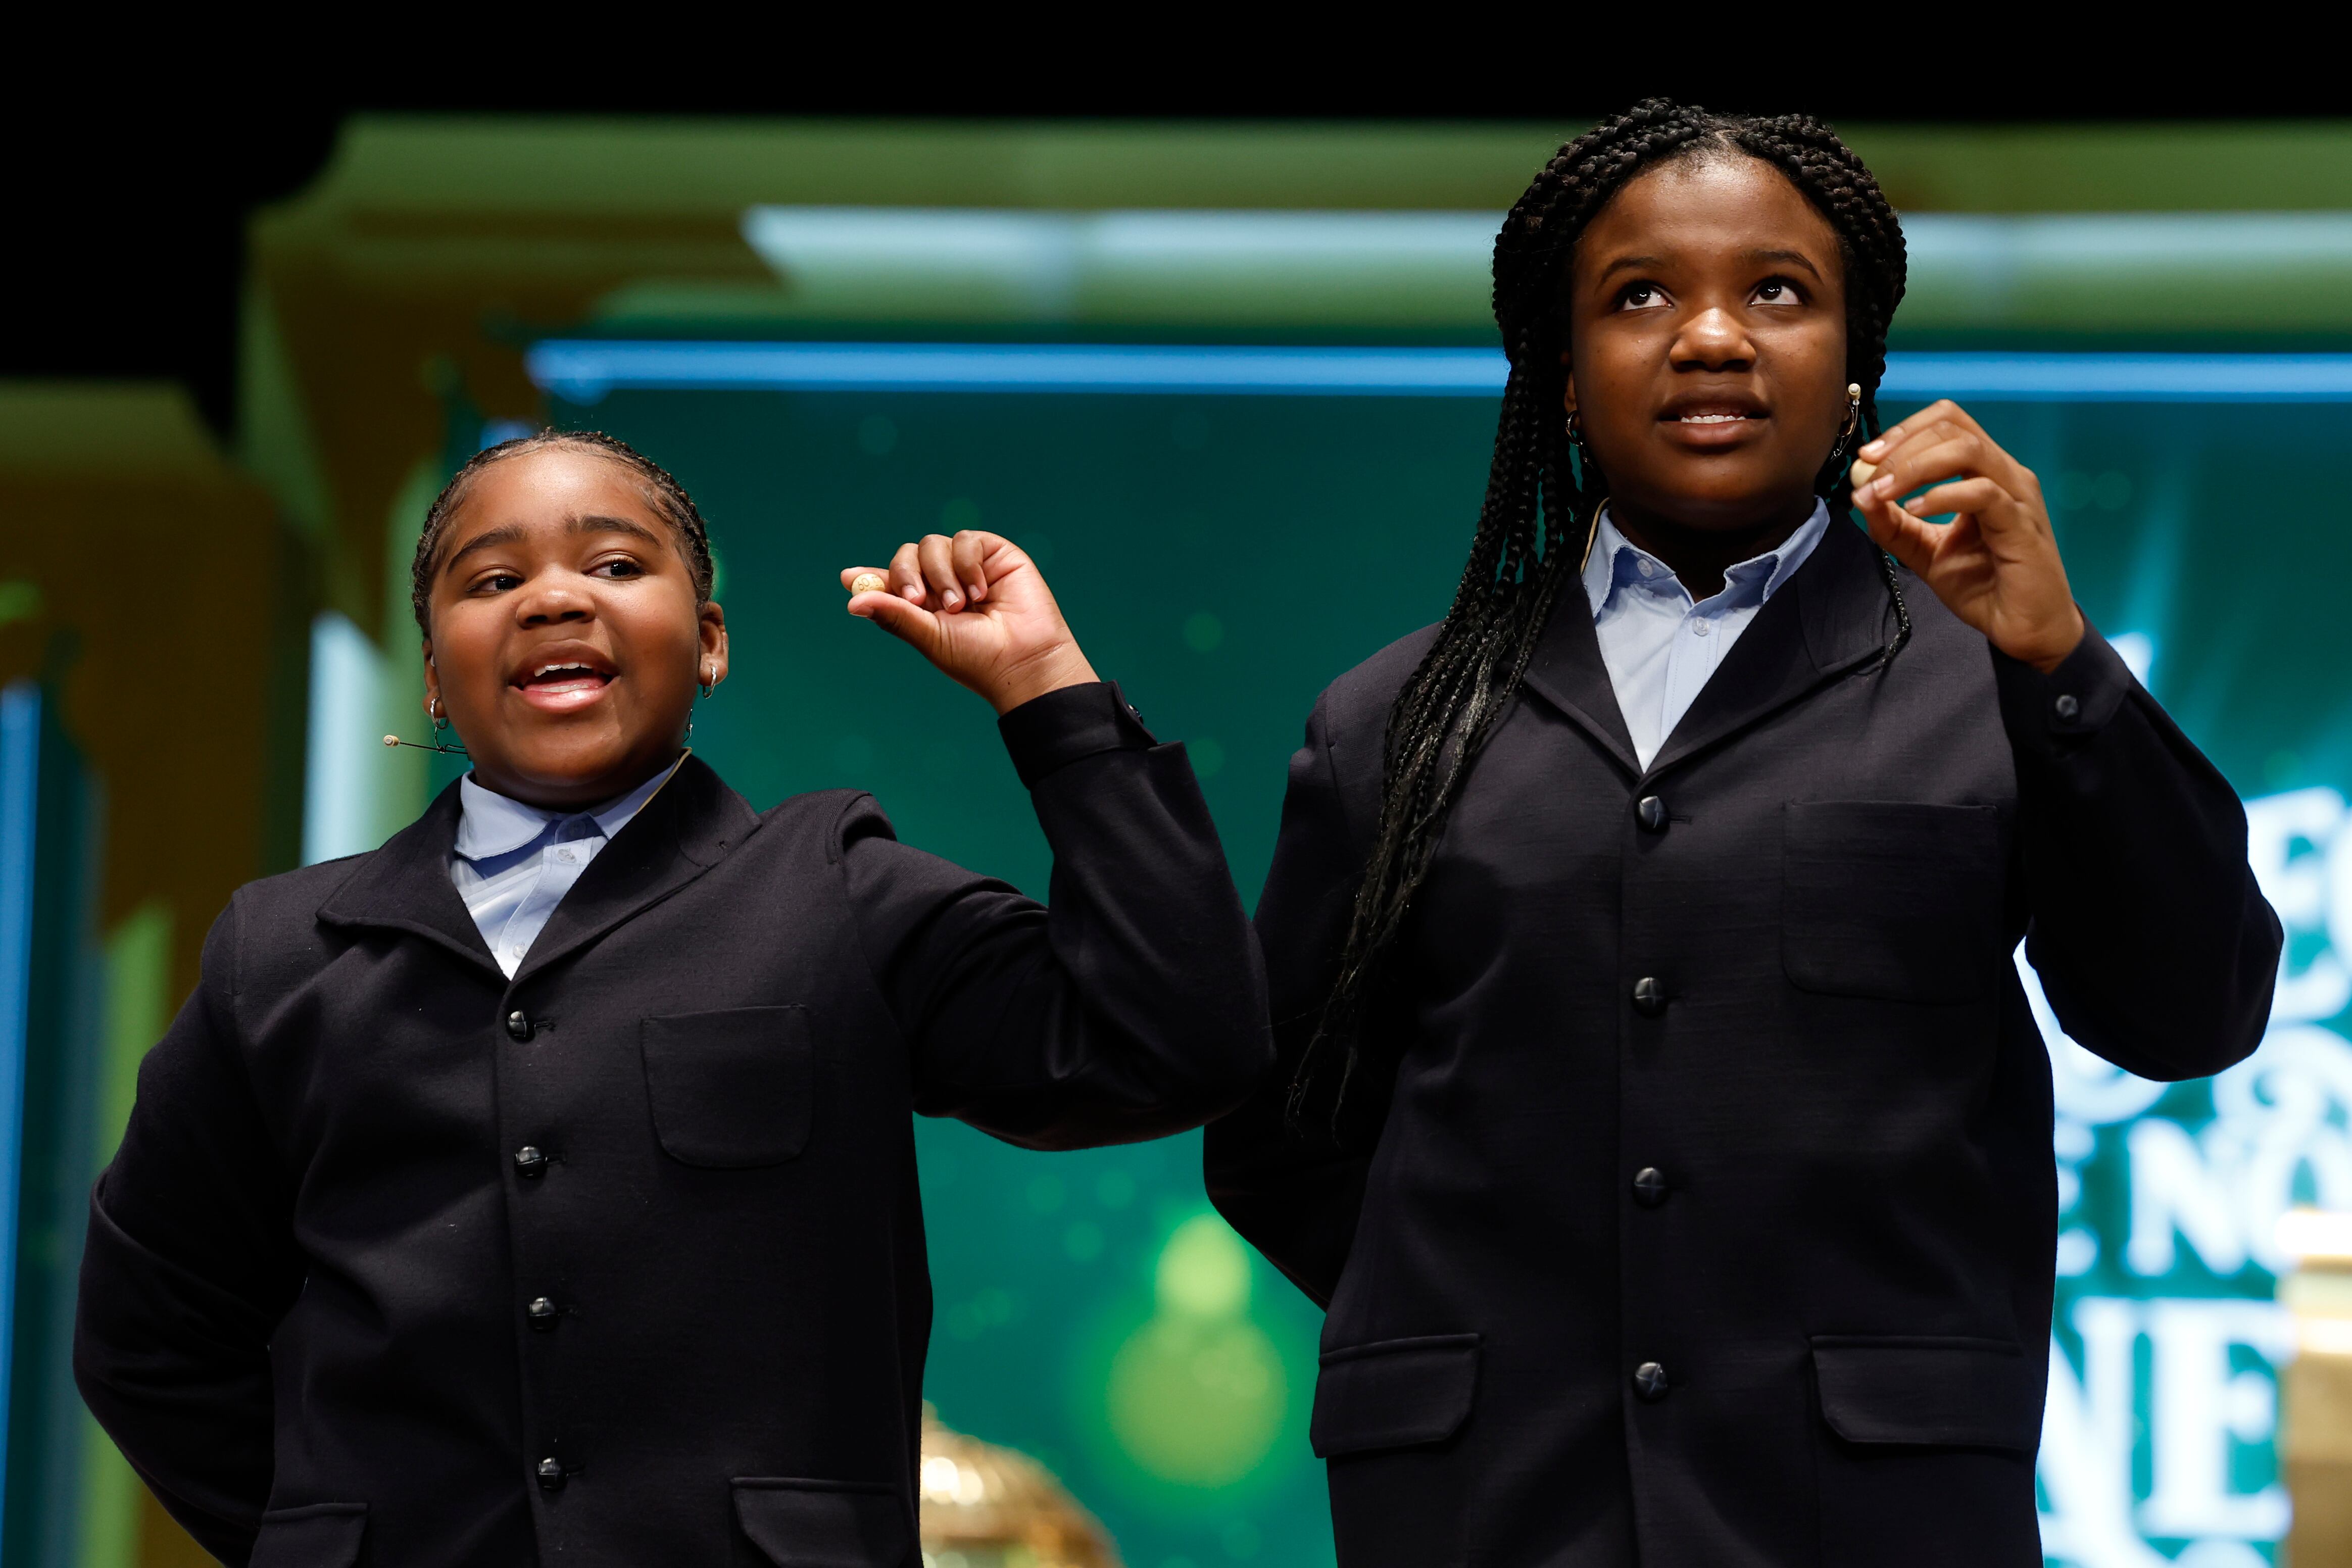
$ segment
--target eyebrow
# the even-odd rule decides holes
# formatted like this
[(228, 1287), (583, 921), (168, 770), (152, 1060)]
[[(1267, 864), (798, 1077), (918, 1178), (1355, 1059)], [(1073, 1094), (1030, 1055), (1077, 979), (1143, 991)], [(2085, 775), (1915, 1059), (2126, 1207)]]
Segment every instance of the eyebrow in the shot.
[(1647, 255), (1620, 257), (1612, 260), (1603, 267), (1596, 280), (1604, 282), (1618, 272), (1629, 270), (1661, 269), (1667, 266), (1666, 258)]
[[(1786, 249), (1759, 248), (1748, 251), (1745, 258), (1751, 262), (1776, 262), (1799, 267), (1820, 280), (1822, 275), (1812, 260), (1801, 252)], [(1596, 282), (1605, 282), (1622, 271), (1663, 269), (1669, 264), (1666, 258), (1650, 255), (1618, 257), (1606, 264), (1598, 276)]]
[(1783, 249), (1759, 249), (1748, 252), (1750, 261), (1769, 261), (1790, 264), (1802, 268), (1819, 280), (1822, 278), (1820, 270), (1809, 258), (1798, 251)]
[[(661, 536), (633, 520), (603, 514), (576, 514), (566, 521), (566, 531), (575, 536), (596, 533), (622, 533), (657, 546), (662, 542)], [(491, 528), (474, 537), (448, 557), (443, 570), (454, 570), (459, 561), (476, 552), (521, 542), (528, 532), (520, 523), (509, 523)]]

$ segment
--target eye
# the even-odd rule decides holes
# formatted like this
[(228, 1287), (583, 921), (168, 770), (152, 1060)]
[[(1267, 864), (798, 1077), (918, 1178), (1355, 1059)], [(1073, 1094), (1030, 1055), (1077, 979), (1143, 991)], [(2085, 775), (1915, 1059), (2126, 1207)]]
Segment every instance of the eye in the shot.
[(614, 579), (624, 579), (645, 575), (645, 568), (639, 562), (622, 555), (599, 563), (591, 569), (591, 575), (603, 575)]
[(1614, 308), (1620, 310), (1645, 310), (1664, 308), (1668, 302), (1663, 289), (1650, 282), (1634, 282), (1627, 285), (1618, 292)]
[(1751, 297), (1755, 303), (1769, 305), (1800, 305), (1806, 302), (1806, 297), (1801, 289), (1793, 280), (1784, 278), (1772, 278), (1758, 285)]
[(523, 580), (520, 574), (505, 572), (493, 572), (478, 578), (470, 587), (474, 593), (500, 593), (510, 591), (522, 585)]

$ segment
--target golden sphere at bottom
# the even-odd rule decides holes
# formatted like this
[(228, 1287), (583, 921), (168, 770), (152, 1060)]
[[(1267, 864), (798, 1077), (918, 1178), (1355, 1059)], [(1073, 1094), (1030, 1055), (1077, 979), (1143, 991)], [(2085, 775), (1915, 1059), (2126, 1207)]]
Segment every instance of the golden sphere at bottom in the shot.
[(1014, 1450), (988, 1444), (946, 1427), (926, 1403), (919, 1472), (919, 1534), (925, 1568), (1122, 1568), (1119, 1558), (1106, 1531), (1039, 1463)]

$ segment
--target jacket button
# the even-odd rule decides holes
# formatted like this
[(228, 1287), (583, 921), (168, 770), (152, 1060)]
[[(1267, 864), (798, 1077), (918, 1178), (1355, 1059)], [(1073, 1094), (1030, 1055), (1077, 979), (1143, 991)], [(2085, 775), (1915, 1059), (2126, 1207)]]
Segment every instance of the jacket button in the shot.
[(1636, 1368), (1633, 1373), (1633, 1385), (1639, 1396), (1645, 1401), (1654, 1403), (1663, 1399), (1669, 1391), (1669, 1384), (1665, 1369), (1656, 1362), (1645, 1362)]
[(1667, 1180), (1663, 1172), (1654, 1167), (1644, 1167), (1633, 1177), (1633, 1190), (1636, 1202), (1644, 1207), (1654, 1208), (1664, 1202), (1669, 1191)]
[(1642, 828), (1654, 834), (1664, 832), (1668, 822), (1667, 809), (1662, 799), (1653, 795), (1642, 797), (1637, 803), (1635, 808), (1636, 820)]
[(528, 1015), (524, 1011), (515, 1010), (508, 1016), (505, 1022), (507, 1031), (512, 1038), (518, 1041), (528, 1041), (533, 1034), (533, 1025)]
[(2062, 694), (2054, 700), (2053, 709), (2060, 721), (2073, 721), (2079, 715), (2080, 704), (2078, 699), (2071, 694)]
[(561, 1311), (551, 1299), (541, 1297), (530, 1301), (526, 1309), (526, 1315), (532, 1328), (542, 1331), (554, 1328)]
[(545, 1173), (551, 1159), (535, 1145), (524, 1145), (514, 1152), (513, 1163), (519, 1174), (526, 1178), (538, 1178)]
[(1665, 1010), (1667, 1000), (1664, 987), (1654, 976), (1644, 976), (1636, 981), (1632, 991), (1632, 1001), (1636, 1011), (1645, 1016), (1655, 1017)]
[(541, 1488), (551, 1492), (562, 1489), (567, 1479), (564, 1468), (559, 1458), (549, 1457), (540, 1461), (535, 1468), (536, 1479)]

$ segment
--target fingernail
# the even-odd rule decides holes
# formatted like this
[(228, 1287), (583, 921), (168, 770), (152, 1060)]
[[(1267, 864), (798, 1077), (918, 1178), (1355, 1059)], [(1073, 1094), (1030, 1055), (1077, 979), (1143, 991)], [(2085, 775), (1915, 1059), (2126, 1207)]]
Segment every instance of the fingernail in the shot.
[(971, 585), (969, 592), (970, 597), (976, 602), (984, 596), (984, 584), (975, 584)]
[(953, 590), (945, 590), (942, 598), (945, 606), (951, 611), (959, 609), (963, 602), (962, 595)]
[(904, 596), (911, 602), (919, 603), (922, 596), (922, 590), (919, 584), (910, 584), (903, 590)]
[(1885, 445), (1884, 439), (1874, 439), (1859, 447), (1857, 455), (1865, 458), (1874, 460), (1883, 454)]

